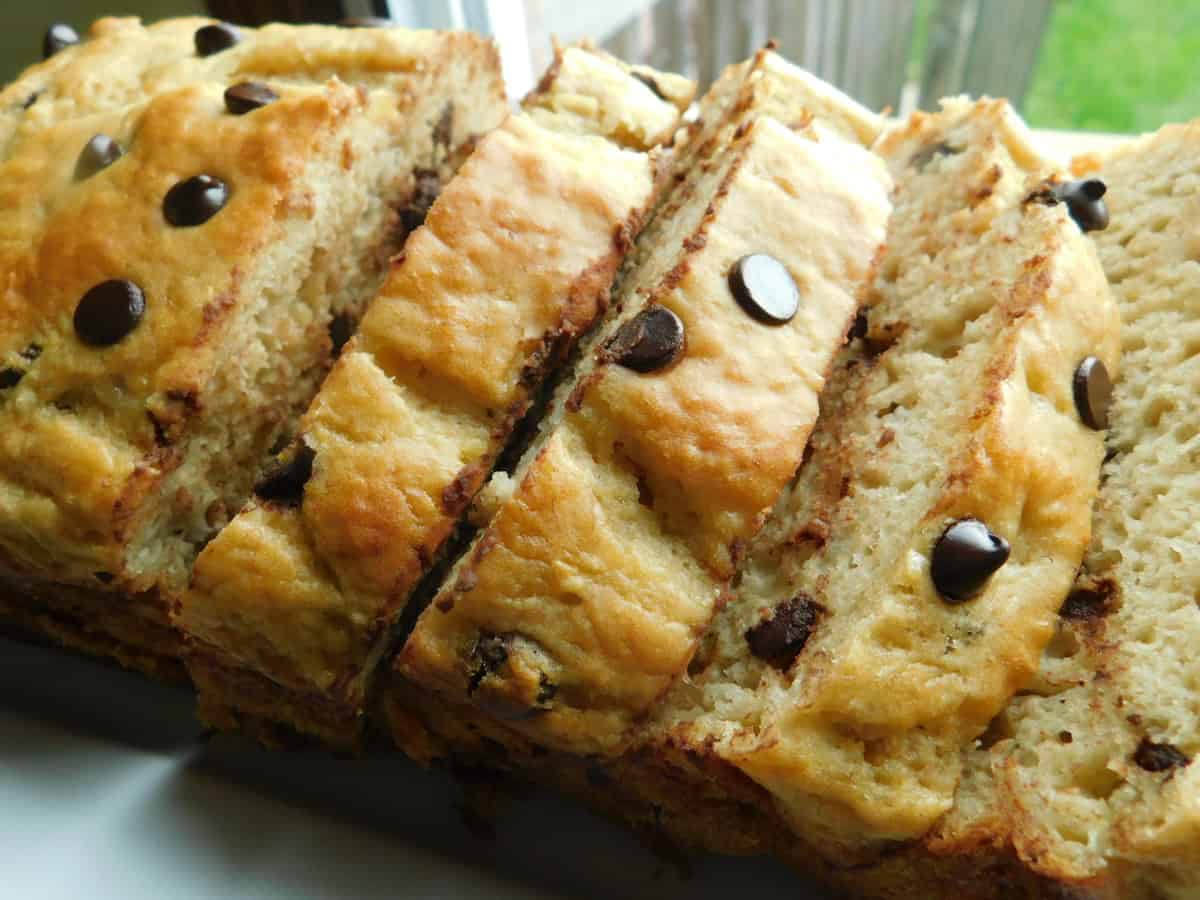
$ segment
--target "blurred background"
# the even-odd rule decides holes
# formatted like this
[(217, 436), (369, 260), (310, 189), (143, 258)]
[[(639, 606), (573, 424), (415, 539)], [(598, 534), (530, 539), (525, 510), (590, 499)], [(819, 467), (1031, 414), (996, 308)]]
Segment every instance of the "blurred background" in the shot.
[(522, 93), (548, 60), (551, 36), (567, 41), (588, 35), (625, 59), (684, 72), (707, 84), (726, 63), (745, 57), (769, 37), (777, 38), (782, 54), (836, 84), (867, 105), (904, 114), (914, 107), (930, 108), (939, 96), (961, 92), (1009, 97), (1036, 128), (1127, 133), (1152, 130), (1162, 123), (1200, 117), (1200, 80), (1191, 73), (1200, 52), (1200, 4), (1161, 0), (656, 0), (327, 0), (49, 0), (38, 5), (6, 1), (0, 11), (0, 80), (9, 80), (36, 57), (46, 25), (65, 20), (81, 30), (102, 14), (139, 15), (148, 20), (183, 14), (208, 14), (248, 25), (272, 20), (333, 22), (347, 16), (386, 16), (408, 26), (465, 27), (495, 35), (501, 43), (513, 92)]

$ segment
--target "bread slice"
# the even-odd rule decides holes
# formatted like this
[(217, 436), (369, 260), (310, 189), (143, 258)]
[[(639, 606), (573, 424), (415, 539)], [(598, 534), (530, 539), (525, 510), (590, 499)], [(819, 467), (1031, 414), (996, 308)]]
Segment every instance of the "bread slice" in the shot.
[(968, 755), (968, 770), (954, 810), (929, 842), (941, 855), (972, 855), (983, 841), (1004, 851), (1014, 870), (1026, 870), (1046, 880), (1046, 891), (1127, 898), (1194, 898), (1200, 895), (1200, 784), (1194, 760), (1200, 751), (1199, 665), (1194, 657), (1200, 638), (1200, 530), (1195, 515), (1200, 499), (1200, 271), (1196, 265), (1200, 122), (1172, 126), (1118, 148), (1084, 176), (1105, 182), (1112, 226), (1096, 235), (1097, 247), (1122, 315), (1124, 366), (1113, 395), (1108, 454), (1094, 520), (1095, 537), (1074, 590), (1063, 602), (1055, 636), (1043, 657), (1037, 680), (995, 719), (985, 744)]
[[(85, 41), (28, 70), (0, 95), (0, 268), (5, 274), (0, 340), (6, 362), (0, 404), (0, 588), (6, 623), (161, 674), (177, 674), (178, 639), (168, 626), (167, 596), (184, 585), (195, 554), (243, 501), (273, 445), (286, 437), (384, 274), (387, 260), (476, 136), (495, 125), (506, 111), (497, 55), (490, 43), (467, 34), (274, 26), (236, 31), (204, 19), (173, 20), (146, 28), (134, 19), (101, 19)], [(197, 40), (197, 33), (224, 27), (224, 50)]]
[[(690, 170), (656, 215), (618, 288), (619, 315), (609, 321), (560, 392), (514, 475), (492, 483), (488, 521), (421, 617), (397, 660), (401, 675), (453, 704), (470, 703), (543, 747), (582, 754), (618, 752), (631, 738), (633, 726), (685, 671), (696, 644), (724, 597), (745, 547), (799, 464), (831, 361), (842, 343), (885, 229), (889, 182), (878, 159), (816, 123), (799, 135), (755, 108), (734, 104), (712, 141), (700, 126), (701, 152), (680, 154)], [(777, 291), (798, 285), (798, 313), (769, 321), (747, 301), (738, 273), (767, 257), (781, 273)], [(724, 97), (720, 88), (701, 105), (701, 120), (708, 120)]]
[[(1062, 204), (1051, 206), (1045, 178), (1057, 176), (1031, 151), (1025, 130), (1003, 103), (950, 101), (938, 116), (919, 115), (878, 143), (896, 181), (895, 207), (870, 306), (838, 360), (804, 467), (754, 544), (731, 598), (690, 661), (688, 675), (655, 705), (630, 746), (617, 756), (548, 751), (518, 723), (489, 718), (397, 677), (384, 709), (398, 742), (417, 759), (495, 766), (559, 785), (607, 814), (680, 843), (727, 853), (773, 853), (855, 895), (890, 897), (1052, 896), (1045, 878), (1009, 864), (985, 830), (964, 826), (953, 849), (924, 836), (953, 798), (963, 754), (988, 722), (987, 705), (1001, 704), (1029, 673), (1082, 554), (1101, 451), (1099, 433), (1079, 425), (1072, 384), (1079, 356), (1097, 355), (1115, 372), (1117, 323), (1094, 252)], [(955, 607), (962, 618), (998, 628), (946, 633), (943, 601), (930, 595), (927, 540), (934, 541), (964, 510), (996, 522), (1011, 542), (1011, 558), (978, 595)], [(817, 730), (792, 716), (810, 702), (804, 686), (839, 688), (853, 678), (864, 703), (886, 688), (897, 712), (922, 718), (909, 732), (876, 713), (870, 753), (848, 717), (838, 716), (840, 746), (864, 746), (824, 781), (807, 768), (829, 759)], [(906, 647), (870, 656), (875, 668), (846, 669), (859, 652), (854, 633), (889, 612), (885, 563), (872, 559), (898, 544), (913, 570), (911, 603), (933, 626), (912, 618)], [(917, 665), (965, 655), (958, 679), (942, 677), (928, 693), (959, 700), (949, 724), (936, 717), (937, 707), (907, 685), (904, 653)], [(862, 590), (831, 595), (853, 535), (875, 523), (875, 536), (845, 569), (864, 579)], [(919, 781), (908, 767), (918, 756), (902, 754), (905, 739), (933, 748), (950, 772)], [(925, 510), (904, 510), (907, 495), (879, 498), (921, 465), (927, 487), (912, 486)], [(956, 373), (958, 389), (905, 396), (888, 382), (934, 384), (944, 368)], [(972, 432), (1002, 469), (1006, 485), (972, 469)], [(805, 753), (765, 770), (757, 751), (787, 750), (802, 738)], [(1007, 568), (1026, 565), (1044, 553), (1050, 557), (1035, 574), (1006, 585)], [(963, 440), (958, 453), (946, 453), (939, 434), (920, 428), (940, 420), (943, 431)], [(877, 802), (863, 810), (841, 799), (854, 788)], [(993, 798), (976, 796), (969, 809), (986, 814)], [(812, 603), (787, 603), (802, 591), (821, 592)], [(779, 742), (745, 744), (770, 728)], [(933, 464), (914, 434), (940, 451)], [(1010, 436), (1038, 435), (1032, 440), (997, 440), (1006, 428)], [(974, 360), (979, 378), (969, 378), (962, 364)], [(859, 620), (855, 628), (838, 624), (849, 612)], [(892, 445), (903, 453), (880, 460)]]
[[(657, 192), (658, 155), (640, 144), (673, 132), (663, 122), (682, 113), (610, 57), (581, 47), (562, 51), (551, 76), (525, 104), (539, 114), (515, 114), (481, 143), (408, 243), (359, 330), (300, 424), (300, 441), (281, 461), (285, 492), (271, 481), (201, 554), (176, 618), (189, 639), (189, 667), (199, 689), (202, 717), (221, 729), (277, 723), (337, 745), (356, 742), (375, 664), (390, 647), (391, 630), (434, 563), (444, 554), (457, 524), (549, 376), (606, 307), (610, 282)], [(559, 85), (578, 103), (567, 113), (557, 114)], [(583, 107), (596, 113), (595, 128), (583, 128)], [(620, 140), (608, 140), (611, 122), (621, 122)], [(587, 88), (594, 90), (598, 102), (582, 104)], [(582, 87), (577, 70), (586, 69), (590, 80)]]
[(960, 770), (960, 750), (980, 734), (995, 713), (1030, 678), (1086, 545), (1102, 452), (1102, 434), (1083, 422), (1072, 393), (1078, 366), (1094, 356), (1115, 373), (1119, 323), (1090, 240), (1049, 193), (1052, 173), (1034, 153), (1021, 123), (1003, 101), (951, 100), (934, 116), (919, 115), (875, 145), (898, 181), (887, 249), (857, 341), (842, 354), (806, 464), (748, 557), (736, 592), (690, 665), (690, 679), (658, 706), (644, 741), (719, 759), (766, 789), (794, 829), (833, 860), (861, 862), (891, 843), (924, 835), (951, 805)]

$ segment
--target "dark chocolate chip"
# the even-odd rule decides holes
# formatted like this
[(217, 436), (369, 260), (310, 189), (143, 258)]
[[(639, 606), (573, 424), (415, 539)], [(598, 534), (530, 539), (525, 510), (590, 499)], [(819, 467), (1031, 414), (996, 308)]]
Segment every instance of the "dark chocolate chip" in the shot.
[(210, 175), (200, 174), (187, 179), (173, 186), (165, 196), (163, 204), (163, 214), (168, 223), (177, 227), (194, 227), (205, 223), (220, 211), (226, 204), (230, 195), (229, 189), (223, 181)]
[(432, 134), (432, 139), (435, 145), (448, 149), (452, 141), (454, 117), (454, 102), (447, 102), (444, 106)]
[(1187, 766), (1191, 764), (1191, 758), (1170, 743), (1156, 743), (1147, 738), (1143, 738), (1136, 750), (1133, 757), (1136, 764), (1144, 770), (1156, 773)]
[(14, 387), (21, 381), (25, 374), (25, 370), (11, 367), (0, 369), (0, 390), (10, 389)]
[(943, 141), (926, 146), (918, 151), (908, 163), (919, 171), (923, 171), (933, 159), (956, 154), (962, 152), (962, 148), (956, 148)]
[(395, 20), (379, 17), (349, 17), (341, 20), (337, 23), (339, 26), (347, 28), (391, 28), (396, 27), (400, 24)]
[(803, 649), (816, 625), (824, 608), (805, 594), (801, 593), (778, 605), (770, 618), (760, 622), (744, 633), (752, 654), (781, 670), (786, 670)]
[(640, 373), (649, 373), (669, 365), (679, 357), (684, 347), (684, 325), (676, 314), (666, 307), (653, 304), (622, 325), (608, 343), (607, 352), (615, 362), (624, 367)]
[(414, 173), (414, 187), (408, 201), (399, 213), (401, 222), (407, 234), (413, 232), (422, 225), (429, 211), (440, 193), (440, 178), (436, 170), (428, 169), (416, 169)]
[(104, 584), (110, 584), (114, 579), (114, 574), (104, 571), (97, 571), (92, 574), (97, 580)]
[(75, 179), (82, 180), (88, 178), (111, 165), (121, 158), (124, 152), (116, 140), (106, 134), (97, 134), (86, 143), (78, 158), (75, 170)]
[(950, 603), (959, 603), (972, 599), (982, 591), (989, 578), (1007, 562), (1011, 548), (1007, 541), (991, 532), (984, 523), (975, 519), (963, 519), (951, 524), (937, 541), (933, 549), (931, 571), (933, 582), (942, 599)]
[(847, 334), (847, 341), (859, 339), (863, 339), (867, 336), (869, 325), (869, 311), (864, 307), (860, 307), (858, 310)]
[(76, 308), (73, 321), (77, 336), (86, 344), (97, 347), (106, 347), (117, 343), (130, 333), (138, 324), (145, 311), (145, 298), (141, 289), (135, 284), (126, 280), (110, 280), (95, 286), (83, 296)]
[(659, 99), (663, 100), (667, 99), (656, 79), (648, 74), (641, 72), (635, 71), (631, 73), (633, 77), (647, 86)]
[(332, 352), (334, 356), (340, 355), (343, 348), (353, 335), (353, 322), (351, 316), (344, 312), (336, 315), (331, 319), (328, 328), (332, 346)]
[(40, 96), (40, 92), (35, 91), (26, 98), (22, 103), (22, 109), (26, 110), (32, 107), (36, 103)]
[(471, 651), (471, 658), (476, 664), (469, 677), (468, 684), (468, 693), (473, 693), (485, 677), (495, 672), (506, 664), (508, 657), (507, 642), (505, 638), (497, 634), (482, 633)]
[(36, 360), (40, 357), (43, 348), (38, 343), (31, 343), (20, 351), (20, 356), (31, 362)]
[(44, 36), (42, 48), (43, 58), (47, 59), (61, 51), (80, 42), (80, 37), (73, 27), (68, 24), (59, 22), (50, 25)]
[(274, 102), (279, 99), (279, 95), (265, 84), (258, 82), (241, 82), (228, 88), (224, 93), (225, 104), (229, 112), (235, 115), (243, 115)]
[(1073, 392), (1075, 405), (1082, 421), (1091, 429), (1100, 430), (1108, 429), (1113, 387), (1111, 379), (1103, 361), (1093, 356), (1088, 356), (1079, 365), (1075, 371), (1073, 379)]
[(240, 34), (234, 26), (224, 23), (205, 25), (195, 32), (194, 41), (196, 51), (199, 56), (206, 57), (219, 53), (236, 45), (240, 40)]
[(1103, 618), (1111, 611), (1112, 583), (1102, 582), (1096, 587), (1080, 587), (1073, 589), (1060, 608), (1059, 615), (1064, 618), (1079, 621), (1089, 621)]
[(1109, 225), (1109, 213), (1103, 198), (1107, 189), (1105, 184), (1101, 179), (1092, 178), (1072, 181), (1056, 185), (1052, 190), (1054, 198), (1066, 204), (1070, 215), (1083, 232), (1103, 230)]
[(768, 254), (757, 253), (743, 257), (731, 268), (728, 278), (729, 287), (735, 298), (745, 311), (755, 319), (768, 324), (784, 324), (794, 317), (798, 309), (799, 291), (790, 273), (782, 263)]
[(260, 499), (292, 506), (298, 505), (302, 502), (304, 489), (312, 474), (316, 451), (301, 440), (288, 449), (270, 466), (254, 488), (254, 492)]

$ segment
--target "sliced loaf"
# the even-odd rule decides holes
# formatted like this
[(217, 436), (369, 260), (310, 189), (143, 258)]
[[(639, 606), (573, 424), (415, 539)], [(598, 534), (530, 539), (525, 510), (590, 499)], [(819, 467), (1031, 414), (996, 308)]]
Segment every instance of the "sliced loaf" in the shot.
[(101, 19), (86, 40), (29, 69), (0, 93), (0, 272), (4, 272), (0, 351), (6, 359), (0, 392), (0, 587), (6, 623), (164, 675), (178, 675), (179, 640), (168, 624), (169, 596), (185, 585), (194, 556), (245, 499), (273, 444), (288, 437), (335, 353), (380, 283), (391, 255), (478, 134), (493, 127), (507, 111), (496, 52), (489, 42), (467, 34), (277, 26), (241, 30), (203, 19), (172, 20), (147, 27), (134, 19)]
[(1011, 852), (1014, 864), (1066, 889), (1124, 898), (1200, 898), (1200, 771), (1194, 763), (1200, 748), (1200, 524), (1195, 513), (1200, 507), (1200, 270), (1196, 232), (1200, 218), (1200, 122), (1169, 127), (1117, 149), (1084, 174), (1106, 182), (1112, 225), (1095, 239), (1123, 319), (1123, 375), (1114, 390), (1108, 451), (1094, 522), (1095, 537), (1074, 590), (1063, 602), (1055, 636), (1043, 657), (1037, 680), (995, 719), (983, 745), (968, 754), (968, 770), (955, 809), (929, 841), (940, 855), (968, 854), (983, 841)]
[[(469, 703), (543, 746), (579, 753), (616, 753), (629, 741), (637, 722), (684, 673), (697, 642), (724, 598), (740, 557), (800, 461), (817, 412), (817, 399), (864, 288), (889, 212), (887, 176), (877, 158), (811, 119), (799, 92), (792, 95), (790, 120), (807, 126), (797, 134), (766, 114), (789, 102), (759, 57), (718, 85), (700, 106), (701, 123), (681, 152), (676, 187), (660, 208), (618, 286), (620, 315), (609, 321), (560, 393), (514, 475), (493, 481), (483, 514), (489, 520), (421, 617), (397, 660), (400, 674), (454, 704)], [(859, 110), (842, 97), (848, 119)]]
[(1024, 127), (1004, 102), (951, 100), (938, 115), (917, 115), (876, 144), (898, 183), (887, 249), (855, 342), (840, 357), (805, 466), (750, 553), (735, 593), (690, 664), (690, 678), (657, 707), (640, 749), (710, 755), (766, 788), (799, 835), (837, 862), (862, 861), (895, 841), (920, 837), (950, 808), (961, 767), (960, 754), (1008, 699), (1030, 679), (1090, 535), (1090, 509), (1103, 450), (1102, 435), (1074, 398), (1081, 365), (1091, 357), (1116, 372), (1118, 320), (1091, 242), (1072, 218), (1051, 170), (1033, 151)]
[[(189, 668), (198, 686), (203, 719), (220, 728), (276, 722), (340, 745), (356, 741), (375, 664), (390, 646), (391, 632), (421, 580), (444, 553), (457, 524), (549, 374), (607, 306), (609, 284), (656, 194), (657, 156), (643, 151), (638, 134), (651, 141), (671, 132), (663, 123), (681, 113), (611, 58), (571, 47), (526, 105), (539, 115), (517, 114), (481, 142), (399, 257), (372, 308), (300, 424), (300, 438), (259, 488), (258, 497), (202, 552), (176, 618), (189, 639)], [(599, 100), (556, 113), (559, 85), (575, 101), (590, 88)], [(588, 129), (581, 108), (598, 117)], [(579, 68), (590, 74), (582, 88)]]

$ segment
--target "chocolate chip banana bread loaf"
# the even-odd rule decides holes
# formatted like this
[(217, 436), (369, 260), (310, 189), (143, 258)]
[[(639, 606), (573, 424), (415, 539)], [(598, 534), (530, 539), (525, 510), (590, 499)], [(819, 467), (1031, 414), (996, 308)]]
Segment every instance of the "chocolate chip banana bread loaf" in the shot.
[(898, 183), (886, 254), (855, 343), (842, 356), (807, 463), (743, 566), (738, 589), (691, 663), (689, 681), (658, 705), (650, 739), (718, 757), (766, 789), (794, 828), (836, 860), (870, 856), (885, 842), (916, 838), (928, 831), (953, 802), (961, 748), (977, 737), (1003, 703), (1030, 679), (1087, 541), (1101, 455), (1103, 420), (1088, 391), (1117, 366), (1117, 317), (1089, 237), (1095, 213), (1075, 186), (1058, 185), (1030, 147), (1023, 128), (1003, 101), (950, 101), (937, 116), (920, 116), (876, 144)]
[[(1064, 182), (1032, 151), (1024, 127), (1002, 101), (949, 101), (938, 115), (919, 115), (876, 144), (897, 182), (888, 240), (868, 302), (822, 396), (821, 416), (799, 475), (750, 549), (725, 603), (673, 688), (653, 702), (622, 753), (546, 753), (539, 720), (553, 715), (558, 693), (545, 691), (536, 716), (504, 723), (502, 704), (489, 719), (422, 699), (418, 686), (398, 679), (388, 711), (401, 744), (426, 760), (451, 757), (537, 772), (627, 821), (721, 852), (774, 852), (842, 887), (881, 896), (912, 897), (926, 884), (962, 897), (982, 867), (960, 855), (948, 867), (921, 841), (951, 808), (966, 752), (1009, 696), (1029, 683), (1086, 545), (1102, 450), (1104, 375), (1117, 372), (1117, 316), (1088, 234), (1105, 223), (1094, 185)], [(530, 667), (524, 631), (475, 643), (474, 696), (503, 679), (518, 681)], [(414, 721), (435, 722), (421, 735)]]
[[(797, 134), (756, 108), (731, 105), (733, 133), (683, 157), (689, 167), (645, 234), (635, 264), (621, 274), (619, 307), (560, 391), (535, 440), (511, 476), (492, 483), (484, 527), (421, 617), (397, 660), (401, 675), (453, 704), (470, 704), (544, 747), (584, 754), (618, 752), (651, 706), (684, 674), (696, 643), (722, 601), (744, 550), (800, 462), (830, 364), (845, 335), (885, 230), (890, 185), (879, 159), (816, 122)], [(702, 121), (724, 97), (723, 86), (701, 105)]]
[(421, 582), (447, 550), (456, 526), (547, 379), (607, 306), (610, 282), (656, 195), (659, 158), (649, 145), (671, 134), (688, 97), (669, 103), (620, 63), (585, 48), (568, 48), (524, 108), (483, 140), (410, 239), (356, 335), (299, 425), (299, 436), (256, 490), (257, 497), (202, 552), (176, 618), (189, 640), (189, 666), (200, 692), (202, 717), (222, 729), (276, 722), (339, 745), (356, 741), (373, 670), (390, 645), (391, 631)]
[(168, 625), (168, 595), (185, 584), (194, 555), (245, 499), (273, 445), (287, 439), (335, 353), (372, 297), (393, 253), (477, 135), (496, 125), (506, 110), (495, 49), (469, 34), (272, 26), (254, 32), (203, 19), (172, 20), (145, 28), (136, 19), (103, 19), (75, 46), (56, 31), (46, 45), (52, 55), (0, 92), (0, 270), (3, 274), (3, 386), (0, 390), (0, 577), (4, 622), (152, 671), (174, 673), (179, 641)]
[[(1200, 219), (1200, 121), (1169, 127), (1117, 149), (1083, 183), (1106, 186), (1111, 225), (1094, 237), (1122, 316), (1124, 363), (1111, 397), (1108, 453), (1094, 519), (1094, 539), (1073, 590), (1062, 604), (1055, 635), (1044, 654), (1037, 679), (996, 717), (979, 747), (971, 751), (955, 808), (927, 842), (941, 858), (994, 856), (1013, 872), (1037, 882), (1028, 897), (1200, 898), (1200, 785), (1194, 760), (1200, 751), (1200, 608), (1200, 352), (1200, 273), (1195, 236)], [(965, 897), (1015, 896), (983, 883)], [(1090, 384), (1097, 412), (1105, 412), (1103, 383)]]

